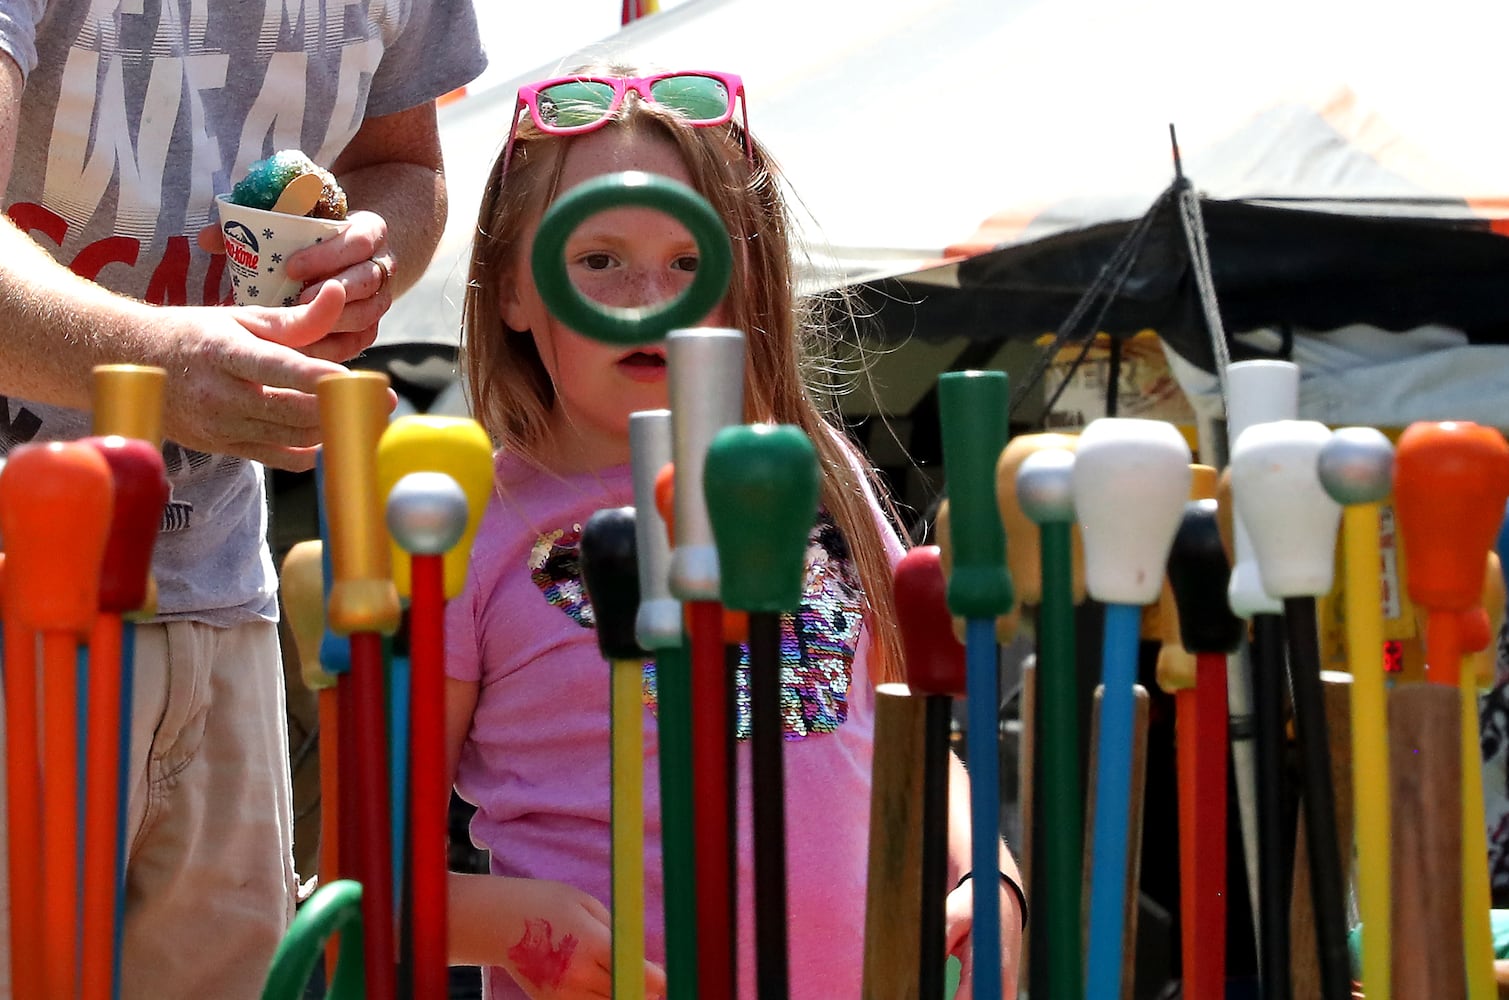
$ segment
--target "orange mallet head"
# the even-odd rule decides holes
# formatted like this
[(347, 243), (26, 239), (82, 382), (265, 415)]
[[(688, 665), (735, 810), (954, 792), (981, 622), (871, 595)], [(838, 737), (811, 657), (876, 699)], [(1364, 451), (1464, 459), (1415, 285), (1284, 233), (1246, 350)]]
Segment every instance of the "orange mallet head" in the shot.
[(92, 630), (99, 606), (100, 568), (110, 527), (114, 488), (109, 463), (95, 448), (72, 441), (19, 446), (12, 452), (0, 477), (0, 531), (6, 540), (7, 562), (4, 583), (5, 615), (38, 632), (71, 632), (83, 638)]
[[(674, 463), (667, 463), (656, 475), (654, 486), (655, 506), (665, 524), (668, 535), (674, 548), (676, 535), (675, 524), (675, 486)], [(748, 616), (746, 612), (726, 608), (722, 608), (723, 640), (727, 644), (748, 642)]]
[(1468, 422), (1421, 423), (1410, 425), (1399, 439), (1395, 460), (1394, 502), (1409, 561), (1408, 590), (1411, 600), (1428, 610), (1466, 611), (1478, 607), (1482, 592), (1485, 554), (1493, 548), (1504, 516), (1505, 502), (1509, 495), (1509, 446), (1497, 430)]

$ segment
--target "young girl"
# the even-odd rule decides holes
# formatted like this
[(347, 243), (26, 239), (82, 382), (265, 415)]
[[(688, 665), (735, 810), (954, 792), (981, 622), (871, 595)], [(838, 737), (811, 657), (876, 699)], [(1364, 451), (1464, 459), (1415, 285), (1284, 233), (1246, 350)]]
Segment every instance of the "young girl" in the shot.
[[(743, 98), (739, 78), (719, 73), (665, 74), (644, 79), (616, 66), (522, 88), (511, 136), (492, 171), (482, 202), (465, 309), (465, 354), (473, 411), (498, 444), (495, 494), (473, 548), (470, 580), (448, 617), (448, 734), (457, 790), (478, 807), (471, 833), (491, 854), (491, 875), (452, 876), (452, 961), (486, 966), (487, 997), (610, 997), (609, 684), (577, 566), (579, 528), (596, 509), (632, 504), (628, 426), (630, 412), (667, 406), (664, 345), (625, 349), (592, 341), (552, 319), (535, 288), (528, 256), (542, 213), (559, 194), (596, 176), (632, 169), (664, 175), (692, 186), (714, 206), (734, 241), (735, 273), (726, 297), (702, 322), (746, 333), (745, 418), (800, 425), (819, 450), (822, 513), (811, 535), (801, 625), (810, 640), (782, 666), (788, 688), (785, 753), (791, 994), (797, 1000), (846, 1000), (860, 996), (874, 684), (903, 676), (889, 574), (903, 549), (883, 516), (872, 475), (820, 409), (803, 378), (811, 320), (794, 296), (789, 221), (774, 164), (753, 136), (732, 118)], [(617, 208), (585, 220), (565, 247), (569, 271), (585, 295), (614, 306), (642, 306), (665, 300), (687, 286), (698, 263), (695, 240), (680, 224), (648, 208)], [(656, 707), (652, 670), (644, 687), (647, 991), (664, 994)], [(739, 976), (742, 996), (753, 996), (748, 717), (740, 712)], [(969, 868), (967, 786), (956, 763), (949, 885)], [(1003, 979), (1013, 997), (1022, 919), (1015, 894), (1002, 890)], [(966, 957), (972, 891), (967, 883), (949, 896), (948, 946)], [(1003, 849), (1003, 871), (1020, 879)]]

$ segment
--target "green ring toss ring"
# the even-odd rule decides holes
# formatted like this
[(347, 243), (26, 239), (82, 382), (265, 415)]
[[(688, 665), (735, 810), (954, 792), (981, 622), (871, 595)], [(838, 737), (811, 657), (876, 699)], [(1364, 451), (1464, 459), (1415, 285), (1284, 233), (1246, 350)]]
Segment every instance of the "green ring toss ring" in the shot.
[[(662, 340), (670, 330), (689, 325), (705, 317), (722, 299), (732, 274), (732, 253), (729, 235), (713, 207), (691, 187), (669, 178), (640, 171), (627, 171), (598, 177), (566, 192), (547, 210), (539, 226), (531, 254), (532, 273), (543, 303), (560, 322), (588, 337), (607, 343), (630, 346)], [(669, 301), (646, 307), (623, 308), (604, 305), (585, 296), (569, 279), (564, 249), (571, 234), (591, 215), (613, 207), (639, 206), (661, 211), (685, 225), (695, 240), (700, 256), (693, 280), (683, 293)]]

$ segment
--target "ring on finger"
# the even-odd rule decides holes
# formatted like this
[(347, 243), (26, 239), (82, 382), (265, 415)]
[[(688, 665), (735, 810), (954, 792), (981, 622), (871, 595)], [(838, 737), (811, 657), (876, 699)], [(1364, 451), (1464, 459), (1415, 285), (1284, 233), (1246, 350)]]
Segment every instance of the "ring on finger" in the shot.
[(385, 256), (383, 257), (373, 257), (372, 262), (376, 265), (380, 272), (380, 277), (378, 287), (375, 294), (382, 292), (391, 281), (393, 274), (393, 263), (390, 257)]

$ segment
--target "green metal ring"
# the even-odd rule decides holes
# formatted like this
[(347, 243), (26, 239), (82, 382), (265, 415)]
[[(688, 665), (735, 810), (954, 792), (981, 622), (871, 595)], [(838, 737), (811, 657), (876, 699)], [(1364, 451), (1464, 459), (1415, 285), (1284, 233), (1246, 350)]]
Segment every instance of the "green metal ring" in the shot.
[(276, 950), (261, 994), (262, 1000), (297, 1000), (302, 997), (315, 965), (323, 953), (326, 940), (339, 931), (341, 938), (335, 970), (326, 995), (333, 1000), (361, 1000), (365, 995), (364, 938), (361, 910), (362, 886), (355, 881), (342, 879), (322, 885), (299, 910)]
[[(606, 343), (630, 346), (662, 340), (670, 330), (691, 325), (706, 316), (725, 295), (732, 272), (732, 251), (729, 236), (715, 210), (698, 192), (676, 180), (640, 171), (625, 171), (596, 178), (568, 191), (547, 210), (540, 224), (531, 255), (532, 274), (544, 304), (560, 322), (584, 335)], [(690, 286), (676, 298), (652, 306), (624, 308), (603, 305), (585, 296), (572, 282), (566, 270), (565, 247), (570, 235), (589, 217), (608, 208), (640, 206), (663, 212), (685, 225), (698, 245), (699, 261)]]

